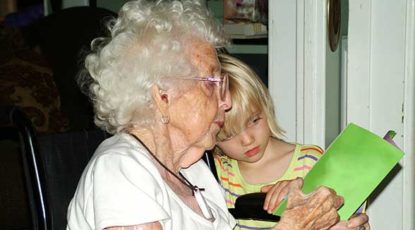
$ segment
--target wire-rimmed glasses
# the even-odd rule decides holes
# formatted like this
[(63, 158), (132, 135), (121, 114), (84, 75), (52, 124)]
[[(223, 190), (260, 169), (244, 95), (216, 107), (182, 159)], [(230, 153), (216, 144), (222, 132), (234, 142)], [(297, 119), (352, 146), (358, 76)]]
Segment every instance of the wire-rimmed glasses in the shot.
[(226, 74), (221, 75), (221, 78), (215, 77), (216, 76), (198, 77), (184, 77), (179, 79), (182, 79), (187, 80), (191, 80), (206, 81), (216, 83), (221, 101), (225, 101), (226, 100), (227, 92), (229, 91), (228, 74), (224, 73)]

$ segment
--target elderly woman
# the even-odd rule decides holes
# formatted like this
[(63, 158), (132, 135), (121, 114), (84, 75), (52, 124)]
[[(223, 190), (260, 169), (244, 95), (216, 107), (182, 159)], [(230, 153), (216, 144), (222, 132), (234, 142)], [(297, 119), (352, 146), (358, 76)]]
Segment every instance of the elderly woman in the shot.
[[(226, 44), (220, 27), (216, 25), (203, 4), (195, 1), (148, 1), (140, 0), (126, 3), (115, 20), (109, 26), (109, 38), (97, 38), (92, 43), (92, 52), (86, 57), (85, 64), (88, 73), (80, 81), (81, 85), (86, 86), (95, 109), (95, 124), (114, 135), (100, 145), (84, 171), (68, 210), (68, 229), (175, 229), (179, 230), (194, 229), (232, 229), (236, 223), (226, 207), (222, 190), (204, 162), (200, 160), (205, 150), (213, 148), (216, 143), (216, 135), (223, 125), (225, 113), (231, 106), (227, 75), (222, 75), (215, 48)], [(288, 207), (276, 229), (322, 229), (334, 224), (338, 218), (336, 211), (343, 201), (333, 191), (323, 188), (306, 198), (300, 192), (301, 183), (293, 181), (289, 198)]]

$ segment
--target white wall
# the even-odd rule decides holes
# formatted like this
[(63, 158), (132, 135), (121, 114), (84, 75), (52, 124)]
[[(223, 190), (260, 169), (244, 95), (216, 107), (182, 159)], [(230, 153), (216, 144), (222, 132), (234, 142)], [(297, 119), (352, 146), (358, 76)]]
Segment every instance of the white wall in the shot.
[(375, 1), (365, 0), (350, 0), (348, 44), (348, 65), (346, 118), (347, 122), (354, 122), (380, 135), (384, 134), (390, 129), (395, 130), (398, 134), (395, 138), (396, 143), (405, 151), (406, 155), (400, 164), (401, 168), (398, 173), (380, 194), (376, 199), (372, 199), (368, 211), (373, 229), (414, 229), (414, 162), (413, 158), (414, 150), (414, 128), (413, 124), (414, 116), (413, 108), (414, 100), (414, 39), (414, 0)]

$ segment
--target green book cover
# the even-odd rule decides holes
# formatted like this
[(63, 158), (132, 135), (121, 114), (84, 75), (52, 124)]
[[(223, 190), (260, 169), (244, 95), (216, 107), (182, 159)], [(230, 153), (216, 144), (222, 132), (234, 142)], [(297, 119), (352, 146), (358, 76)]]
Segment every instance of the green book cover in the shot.
[[(399, 149), (375, 134), (354, 124), (349, 124), (333, 142), (328, 148), (324, 154), (304, 179), (304, 185), (302, 191), (307, 194), (313, 191), (318, 187), (323, 185), (334, 189), (340, 195), (344, 197), (344, 205), (338, 210), (341, 220), (346, 220), (351, 217), (399, 161), (403, 157), (404, 153)], [(286, 206), (286, 201), (284, 201), (273, 214), (280, 216), (283, 212)]]

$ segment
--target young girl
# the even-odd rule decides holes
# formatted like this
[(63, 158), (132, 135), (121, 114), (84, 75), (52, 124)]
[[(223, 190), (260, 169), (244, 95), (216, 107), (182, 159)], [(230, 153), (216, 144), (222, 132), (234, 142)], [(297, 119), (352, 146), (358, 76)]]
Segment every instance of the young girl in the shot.
[[(271, 213), (286, 194), (289, 181), (306, 175), (323, 154), (323, 150), (317, 146), (311, 145), (291, 144), (282, 140), (283, 132), (275, 120), (273, 103), (266, 87), (255, 73), (246, 64), (235, 58), (222, 53), (219, 57), (223, 72), (228, 73), (230, 93), (233, 101), (232, 107), (226, 114), (223, 130), (218, 135), (218, 144), (214, 151), (216, 168), (220, 182), (225, 191), (228, 208), (234, 208), (236, 198), (244, 194), (262, 191), (268, 193), (264, 203), (264, 209)], [(273, 226), (276, 222), (271, 222), (248, 220), (238, 220), (236, 229), (265, 229)], [(367, 215), (352, 222), (367, 222)], [(351, 223), (340, 223), (345, 226)], [(269, 193), (273, 193), (272, 197)]]

